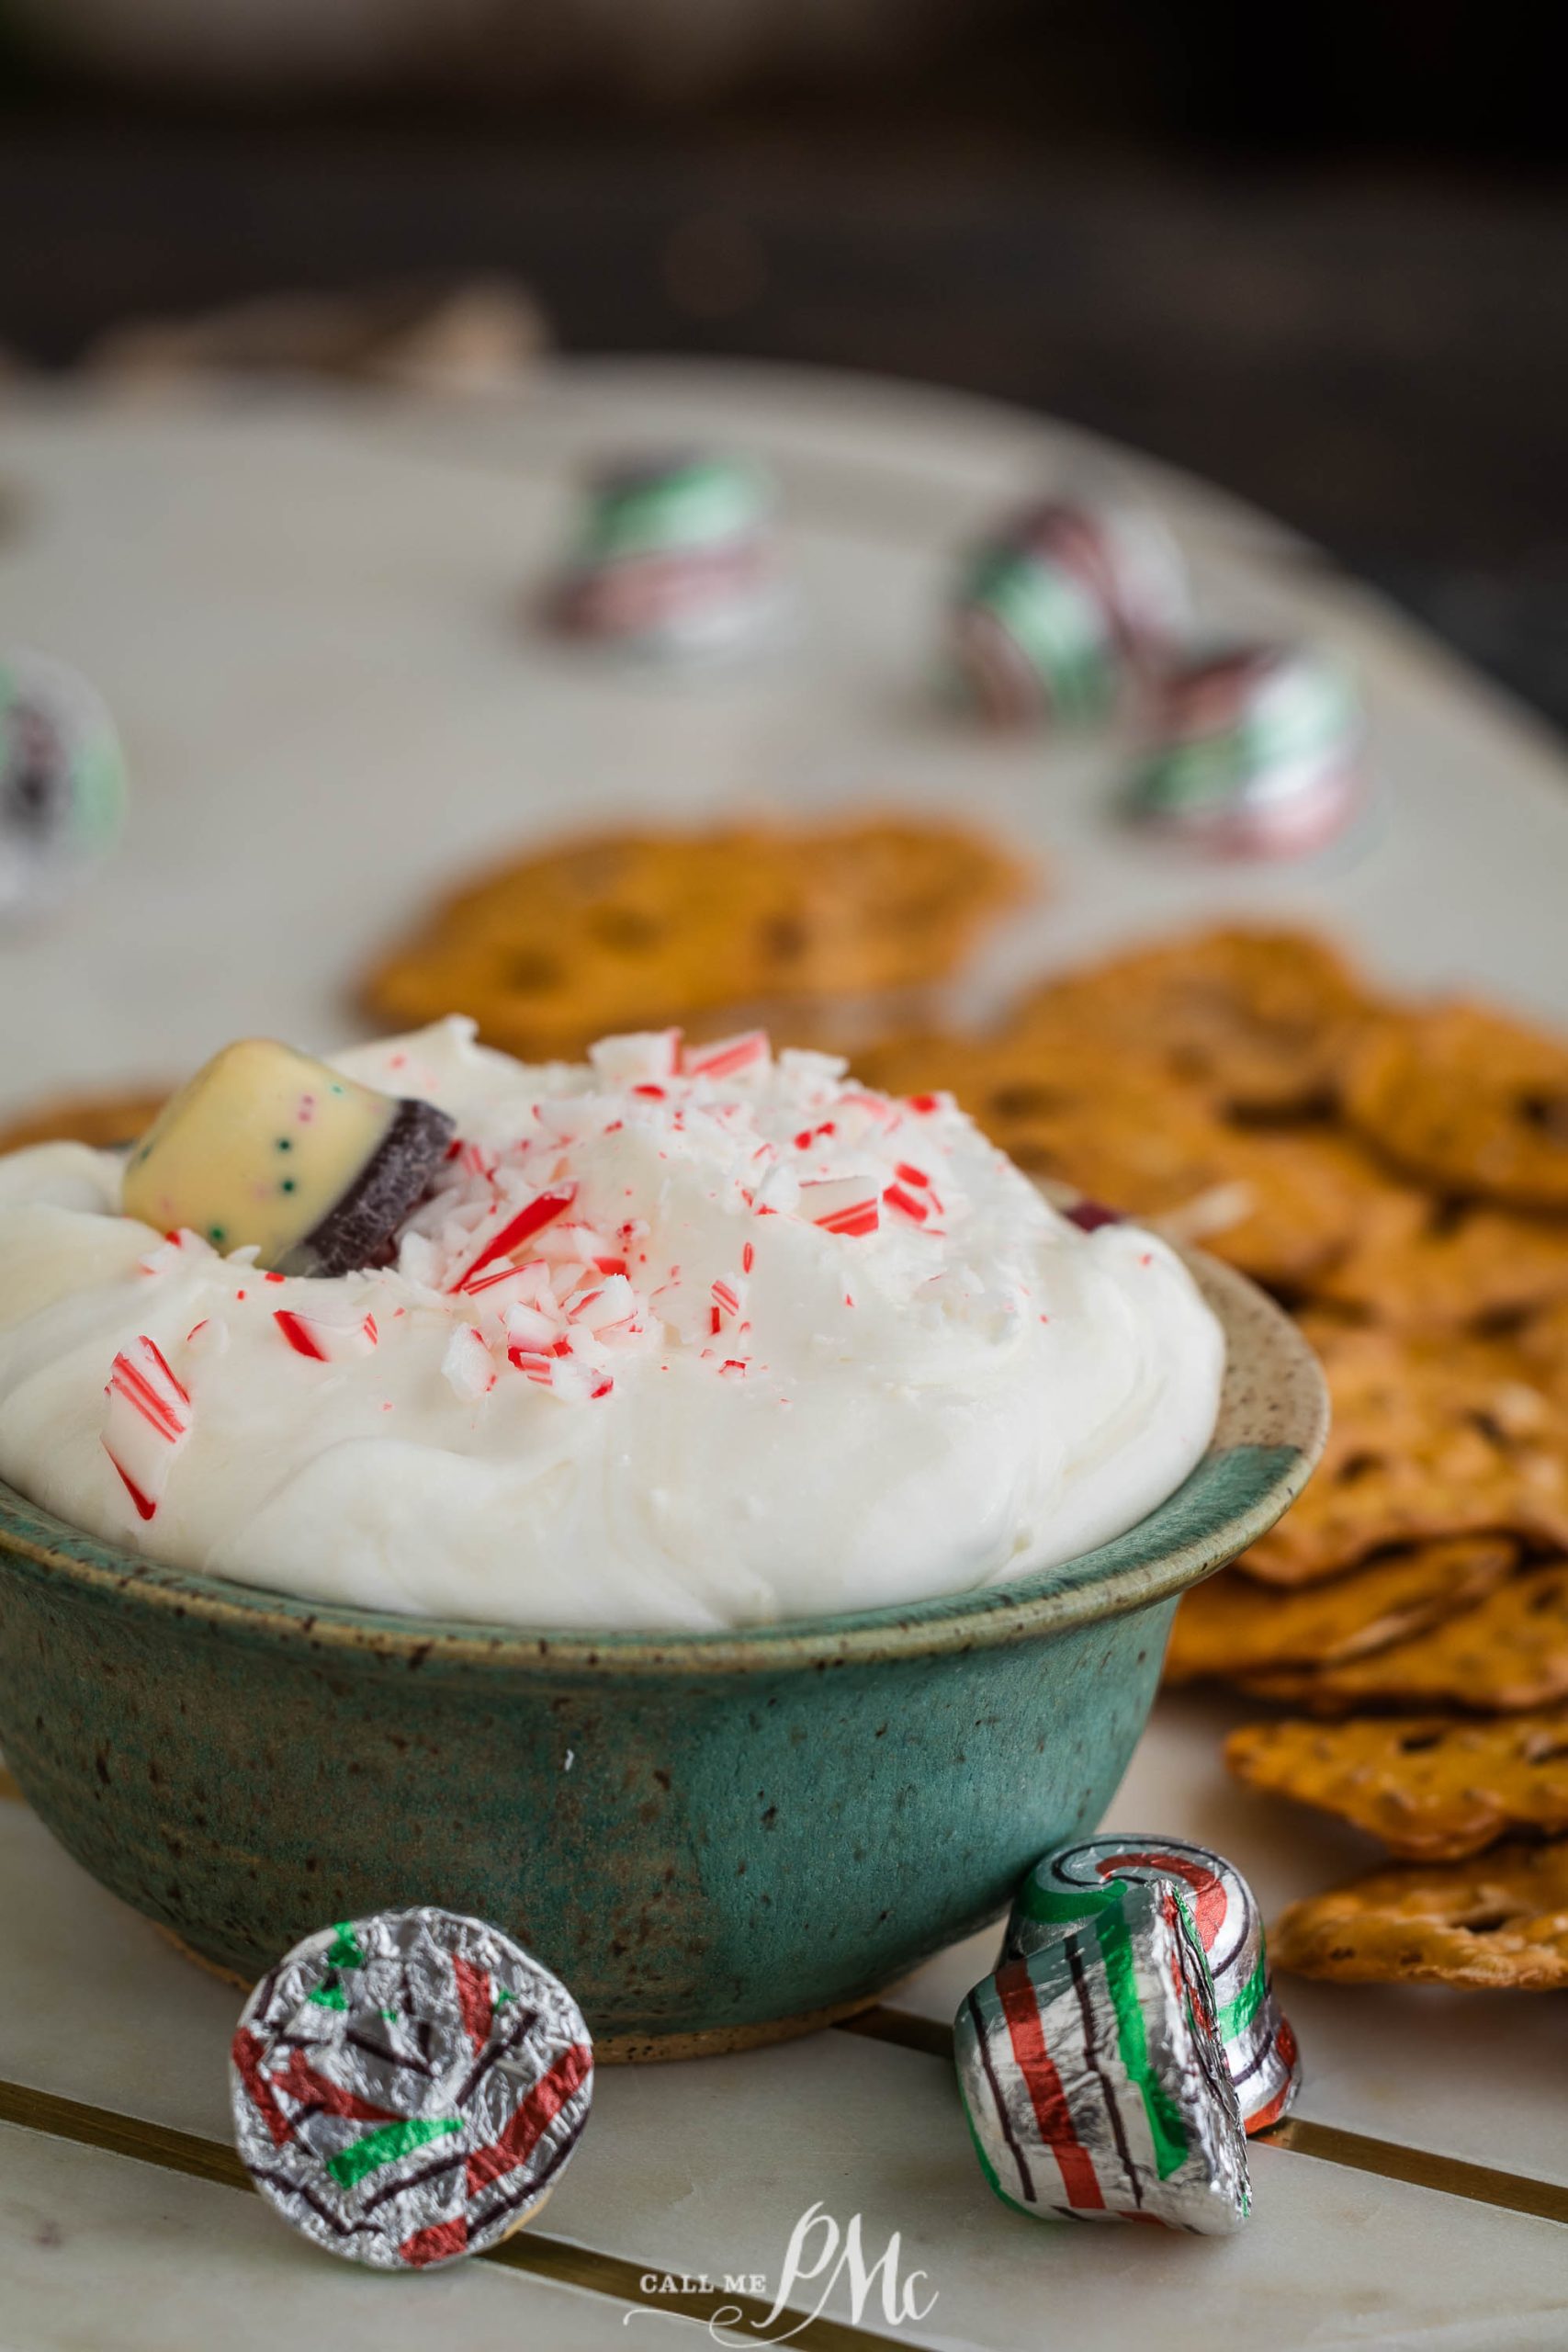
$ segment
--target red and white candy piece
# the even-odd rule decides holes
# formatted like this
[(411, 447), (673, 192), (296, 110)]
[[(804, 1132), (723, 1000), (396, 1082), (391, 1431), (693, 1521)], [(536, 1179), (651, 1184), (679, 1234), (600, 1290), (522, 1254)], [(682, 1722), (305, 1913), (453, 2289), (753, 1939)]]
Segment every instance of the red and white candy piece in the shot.
[(876, 1178), (855, 1176), (802, 1182), (800, 1215), (827, 1232), (848, 1237), (863, 1237), (878, 1231), (880, 1224), (880, 1193)]
[(705, 1077), (712, 1080), (731, 1079), (744, 1072), (766, 1069), (772, 1059), (767, 1032), (758, 1029), (684, 1050), (681, 1063), (682, 1075), (687, 1078)]
[(153, 1340), (142, 1333), (116, 1355), (105, 1393), (107, 1402), (101, 1442), (142, 1521), (152, 1521), (165, 1492), (174, 1463), (189, 1435), (192, 1417), (191, 1396)]
[(331, 1306), (312, 1305), (310, 1308), (280, 1308), (274, 1311), (274, 1322), (280, 1335), (293, 1351), (309, 1360), (330, 1363), (352, 1361), (368, 1356), (378, 1343), (379, 1333), (373, 1313), (334, 1304)]
[(481, 1244), (451, 1288), (458, 1292), (470, 1292), (479, 1286), (479, 1278), (501, 1261), (521, 1255), (527, 1243), (567, 1212), (576, 1199), (577, 1186), (573, 1182), (542, 1190), (521, 1208), (508, 1212), (503, 1206)]
[(495, 1360), (479, 1331), (471, 1324), (462, 1324), (455, 1330), (441, 1364), (443, 1375), (455, 1393), (466, 1400), (475, 1400), (490, 1392), (496, 1385), (498, 1374)]

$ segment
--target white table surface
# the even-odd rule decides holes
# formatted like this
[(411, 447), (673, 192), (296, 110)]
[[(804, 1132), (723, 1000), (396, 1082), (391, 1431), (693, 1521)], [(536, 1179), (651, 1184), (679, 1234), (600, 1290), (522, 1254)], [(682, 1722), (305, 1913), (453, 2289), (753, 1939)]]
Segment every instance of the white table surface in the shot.
[[(175, 1076), (231, 1035), (263, 1027), (321, 1046), (355, 1033), (346, 978), (437, 877), (527, 833), (635, 815), (822, 807), (868, 797), (969, 809), (1049, 854), (1054, 895), (1010, 927), (973, 993), (1133, 933), (1227, 909), (1299, 914), (1339, 931), (1404, 983), (1472, 985), (1567, 1017), (1568, 769), (1554, 741), (1281, 531), (1210, 491), (1057, 428), (958, 398), (774, 371), (625, 363), (558, 368), (526, 399), (474, 410), (314, 392), (133, 409), (79, 399), (0, 407), (0, 470), (21, 516), (0, 548), (0, 636), (42, 644), (86, 670), (117, 710), (136, 778), (133, 821), (114, 866), (45, 927), (0, 939), (0, 1103), (79, 1082)], [(1308, 2069), (1291, 2144), (1255, 2147), (1255, 2218), (1230, 2244), (1027, 2222), (986, 2190), (959, 2119), (941, 2030), (992, 1954), (985, 1937), (920, 1971), (868, 2034), (838, 2030), (768, 2053), (602, 2075), (583, 2149), (515, 2257), (404, 2283), (333, 2267), (224, 2180), (225, 2052), (237, 1996), (193, 1969), (62, 1855), (20, 1802), (0, 1803), (0, 2347), (273, 2346), (285, 2332), (338, 2344), (581, 2346), (705, 2339), (642, 2276), (750, 2274), (777, 2284), (791, 2227), (818, 2200), (877, 2255), (895, 2230), (928, 2316), (900, 2324), (838, 2287), (800, 2344), (1122, 2348), (1546, 2347), (1568, 2340), (1568, 2005), (1284, 1984)], [(1262, 870), (1197, 864), (1127, 841), (1108, 817), (1117, 747), (994, 744), (931, 714), (921, 669), (948, 549), (999, 501), (1088, 471), (1152, 498), (1179, 532), (1215, 625), (1314, 633), (1354, 661), (1371, 708), (1380, 790), (1356, 836), (1311, 864)], [(799, 610), (795, 641), (755, 664), (692, 683), (558, 655), (519, 627), (520, 600), (565, 527), (573, 465), (605, 448), (716, 438), (763, 452), (784, 481)], [(1371, 1848), (1230, 1784), (1216, 1761), (1223, 1702), (1162, 1701), (1110, 1820), (1200, 1837), (1234, 1855), (1269, 1907), (1359, 1866)]]

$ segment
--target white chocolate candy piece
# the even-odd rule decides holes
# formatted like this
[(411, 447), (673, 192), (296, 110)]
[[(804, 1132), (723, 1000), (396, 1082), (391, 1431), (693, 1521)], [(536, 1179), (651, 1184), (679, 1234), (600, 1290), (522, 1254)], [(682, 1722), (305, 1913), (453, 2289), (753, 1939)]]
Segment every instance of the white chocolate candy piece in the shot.
[(222, 1251), (254, 1245), (261, 1266), (287, 1272), (331, 1275), (373, 1262), (417, 1201), (455, 1132), (451, 1119), (427, 1102), (389, 1096), (344, 1077), (326, 1065), (275, 1041), (252, 1038), (222, 1049), (173, 1098), (130, 1156), (121, 1200), (125, 1213), (162, 1230), (193, 1229)]

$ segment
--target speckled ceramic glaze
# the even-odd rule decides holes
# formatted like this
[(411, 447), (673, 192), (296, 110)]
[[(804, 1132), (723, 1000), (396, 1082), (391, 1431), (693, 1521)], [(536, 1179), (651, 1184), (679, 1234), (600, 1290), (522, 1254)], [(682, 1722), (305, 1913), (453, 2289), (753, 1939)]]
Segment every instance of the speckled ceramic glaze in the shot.
[(336, 1918), (425, 1902), (487, 1917), (520, 1939), (571, 1986), (606, 2056), (667, 2056), (778, 2038), (864, 2006), (920, 1960), (998, 1914), (1042, 1850), (1096, 1826), (1148, 1714), (1175, 1599), (1272, 1523), (1299, 1490), (1324, 1441), (1326, 1406), (1316, 1364), (1291, 1323), (1239, 1276), (1196, 1258), (1192, 1265), (1226, 1327), (1230, 1365), (1213, 1447), (1178, 1494), (1127, 1535), (1065, 1566), (908, 1609), (801, 1621), (747, 1634), (547, 1635), (330, 1608), (160, 1566), (69, 1528), (0, 1486), (0, 1745), (25, 1793), (63, 1844), (105, 1884), (218, 1966), (252, 1977), (309, 1931)]

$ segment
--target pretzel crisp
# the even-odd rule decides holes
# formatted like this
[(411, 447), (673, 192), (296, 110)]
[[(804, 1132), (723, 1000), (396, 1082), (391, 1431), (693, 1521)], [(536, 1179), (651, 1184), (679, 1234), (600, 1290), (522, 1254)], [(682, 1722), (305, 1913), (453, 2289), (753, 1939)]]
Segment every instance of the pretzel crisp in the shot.
[(1568, 1699), (1568, 1559), (1528, 1566), (1484, 1599), (1423, 1633), (1364, 1657), (1309, 1670), (1287, 1669), (1243, 1678), (1251, 1693), (1314, 1713), (1342, 1714), (1359, 1708), (1455, 1707), (1487, 1714), (1537, 1709)]
[(1424, 1982), (1482, 1989), (1554, 1990), (1568, 1986), (1568, 1839), (1553, 1844), (1505, 1846), (1470, 1860), (1392, 1868), (1289, 1907), (1269, 1930), (1269, 1948), (1276, 1967), (1340, 1982)]
[(471, 1013), (487, 1041), (528, 1059), (574, 1057), (603, 1035), (676, 1024), (700, 1035), (772, 1016), (791, 1043), (789, 1014), (872, 997), (902, 1001), (951, 975), (998, 912), (1023, 894), (1027, 875), (1021, 863), (964, 827), (909, 820), (880, 820), (801, 830), (732, 827), (686, 835), (608, 833), (532, 854), (495, 870), (448, 899), (368, 973), (361, 993), (374, 1016), (397, 1027), (416, 1026), (452, 1012)]
[(1334, 1579), (1292, 1590), (1272, 1590), (1235, 1570), (1224, 1570), (1185, 1596), (1177, 1614), (1164, 1670), (1168, 1683), (1252, 1675), (1278, 1668), (1335, 1665), (1382, 1648), (1436, 1624), (1492, 1590), (1506, 1577), (1517, 1555), (1509, 1540), (1483, 1535), (1436, 1541), (1382, 1557)]
[(1568, 1044), (1487, 1007), (1458, 1001), (1388, 1017), (1361, 1040), (1353, 1057), (1345, 1091), (1345, 1109), (1352, 1123), (1391, 1160), (1441, 1192), (1561, 1213), (1568, 1210)]
[(166, 1091), (105, 1090), (48, 1098), (0, 1125), (0, 1154), (43, 1143), (62, 1140), (77, 1141), (103, 1149), (134, 1141), (152, 1122), (166, 1097)]
[(1557, 1834), (1568, 1831), (1568, 1710), (1558, 1709), (1493, 1721), (1460, 1722), (1438, 1716), (1355, 1719), (1337, 1724), (1284, 1721), (1244, 1726), (1229, 1736), (1224, 1754), (1230, 1771), (1254, 1788), (1334, 1814), (1377, 1838), (1398, 1856), (1422, 1860), (1461, 1860), (1519, 1831)]
[(1293, 1587), (1329, 1577), (1389, 1546), (1483, 1532), (1512, 1533), (1543, 1550), (1568, 1551), (1568, 1416), (1540, 1384), (1523, 1351), (1511, 1344), (1469, 1340), (1428, 1343), (1374, 1329), (1352, 1329), (1308, 1317), (1306, 1328), (1325, 1363), (1334, 1420), (1324, 1459), (1294, 1509), (1242, 1557), (1243, 1570), (1263, 1582)]
[(1069, 1028), (1106, 1050), (1126, 1049), (1154, 1058), (1181, 1083), (1202, 1092), (1222, 1109), (1299, 1114), (1328, 1104), (1349, 1046), (1377, 1009), (1371, 991), (1336, 948), (1316, 936), (1291, 929), (1221, 927), (1139, 949), (1045, 984), (1014, 1008), (1017, 1026), (1059, 1034)]

